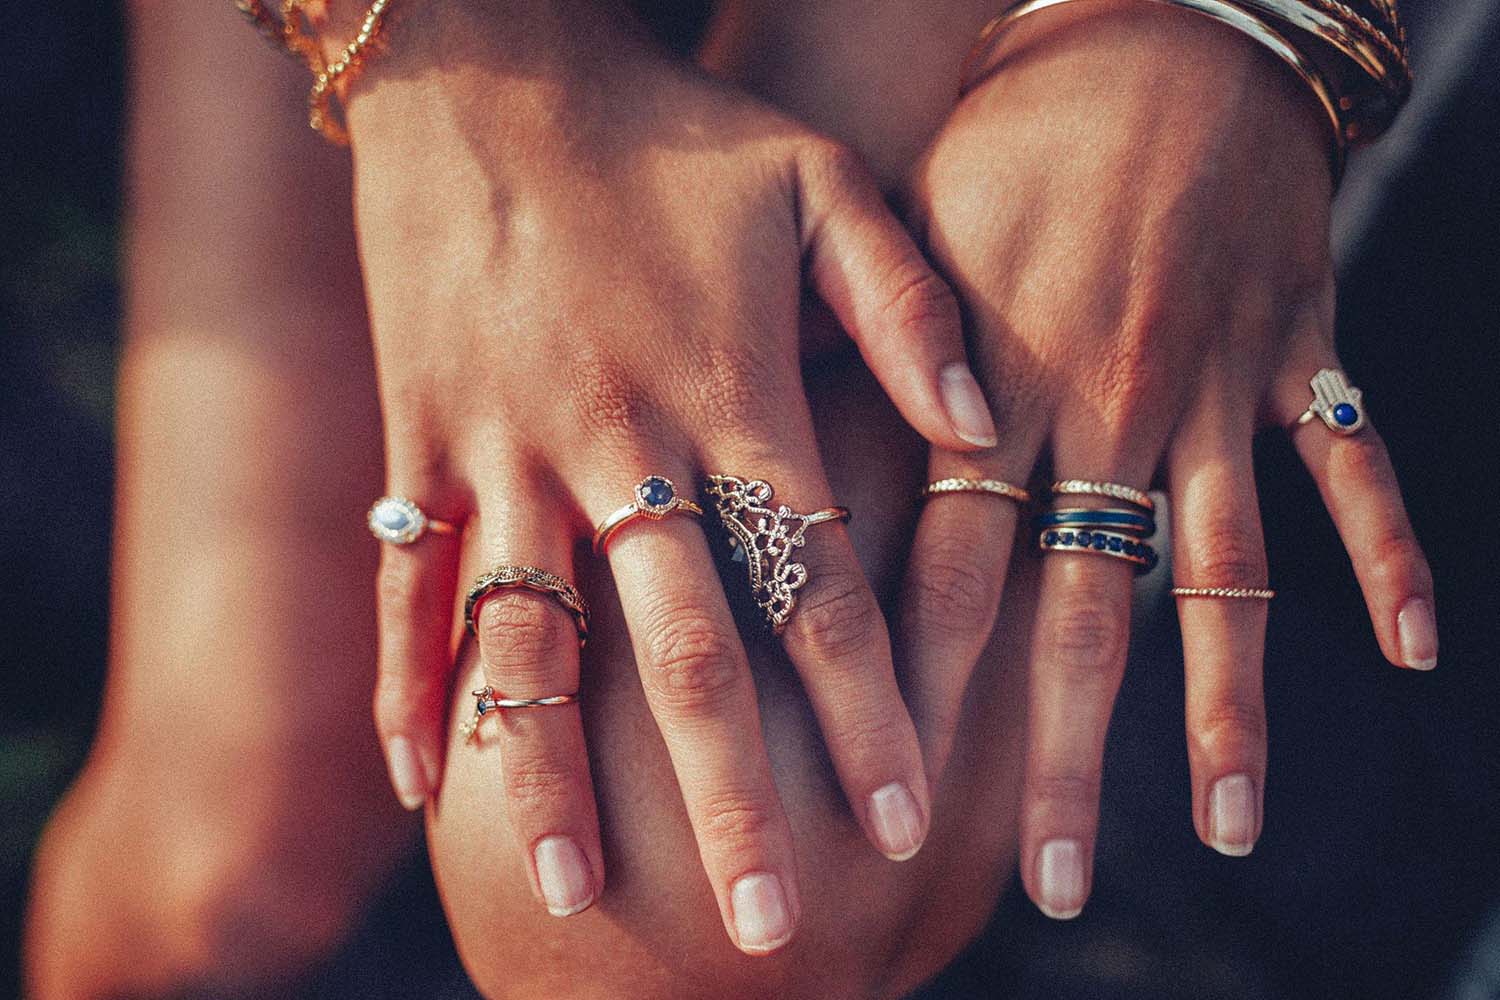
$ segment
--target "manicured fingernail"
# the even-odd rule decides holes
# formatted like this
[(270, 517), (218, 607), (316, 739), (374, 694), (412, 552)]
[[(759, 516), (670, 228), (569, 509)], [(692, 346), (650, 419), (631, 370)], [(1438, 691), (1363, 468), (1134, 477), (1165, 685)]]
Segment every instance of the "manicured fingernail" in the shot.
[(993, 447), (998, 443), (996, 427), (981, 388), (969, 368), (965, 364), (954, 362), (942, 369), (939, 375), (939, 388), (943, 404), (956, 434), (965, 441), (980, 447)]
[(1037, 864), (1039, 907), (1045, 915), (1054, 919), (1071, 919), (1081, 913), (1085, 900), (1085, 877), (1082, 845), (1077, 840), (1053, 840), (1044, 844), (1040, 850)]
[(915, 855), (921, 847), (924, 838), (920, 811), (913, 796), (905, 784), (894, 782), (875, 791), (869, 798), (869, 814), (872, 828), (880, 849), (890, 860), (903, 861)]
[(591, 868), (585, 855), (572, 839), (560, 834), (540, 839), (534, 849), (534, 858), (539, 886), (547, 908), (553, 916), (563, 917), (580, 912), (593, 902), (594, 896)]
[(1210, 845), (1217, 851), (1228, 856), (1241, 857), (1250, 854), (1254, 847), (1256, 806), (1254, 785), (1248, 775), (1236, 774), (1221, 778), (1212, 786), (1209, 802)]
[(387, 741), (387, 753), (392, 783), (398, 799), (405, 808), (413, 811), (421, 808), (427, 797), (427, 783), (421, 762), (412, 743), (406, 737), (396, 736)]
[(1426, 599), (1416, 598), (1407, 602), (1398, 615), (1398, 637), (1401, 654), (1406, 666), (1418, 670), (1431, 670), (1437, 665), (1438, 639), (1434, 613), (1431, 605)]
[(741, 950), (753, 953), (763, 953), (772, 951), (790, 939), (793, 930), (791, 916), (783, 886), (778, 876), (767, 873), (753, 873), (738, 878), (731, 890), (731, 903), (735, 928)]

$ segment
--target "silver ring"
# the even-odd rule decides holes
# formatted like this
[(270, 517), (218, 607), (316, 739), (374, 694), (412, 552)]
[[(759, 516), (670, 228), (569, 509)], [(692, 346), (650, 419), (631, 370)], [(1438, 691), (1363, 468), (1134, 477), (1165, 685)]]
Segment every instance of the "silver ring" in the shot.
[(1362, 404), (1362, 391), (1350, 385), (1345, 375), (1338, 369), (1325, 368), (1320, 370), (1309, 382), (1315, 398), (1289, 429), (1293, 430), (1318, 418), (1333, 432), (1345, 436), (1354, 434), (1365, 426), (1366, 419)]
[(427, 530), (437, 534), (452, 535), (459, 533), (457, 526), (449, 522), (428, 517), (415, 503), (402, 497), (394, 496), (385, 496), (376, 501), (367, 512), (367, 524), (371, 533), (380, 541), (399, 546), (409, 545), (416, 542)]

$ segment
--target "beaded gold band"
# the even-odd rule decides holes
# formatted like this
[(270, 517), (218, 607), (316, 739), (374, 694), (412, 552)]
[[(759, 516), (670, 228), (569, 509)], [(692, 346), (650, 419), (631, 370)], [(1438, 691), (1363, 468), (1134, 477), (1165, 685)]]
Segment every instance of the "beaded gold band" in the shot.
[(586, 643), (589, 631), (589, 610), (587, 602), (573, 585), (559, 576), (531, 566), (502, 565), (477, 579), (466, 595), (464, 610), (464, 622), (471, 634), (477, 634), (476, 620), (483, 601), (498, 590), (509, 588), (521, 588), (550, 596), (574, 616), (580, 648)]
[(1029, 491), (1008, 482), (992, 479), (946, 478), (928, 484), (923, 491), (923, 497), (955, 493), (984, 493), (1003, 497), (1021, 504), (1029, 504), (1032, 498)]
[(596, 555), (604, 555), (610, 541), (616, 532), (635, 519), (659, 520), (677, 512), (702, 518), (703, 508), (693, 501), (679, 496), (672, 481), (662, 476), (648, 476), (634, 487), (634, 501), (611, 514), (600, 523), (593, 537), (593, 549)]
[(1274, 590), (1262, 588), (1224, 588), (1172, 587), (1171, 592), (1174, 597), (1194, 597), (1224, 599), (1248, 599), (1268, 601), (1277, 596)]
[(1151, 497), (1144, 491), (1125, 485), (1106, 482), (1072, 479), (1054, 482), (1049, 489), (1054, 496), (1085, 495), (1118, 500), (1133, 504), (1148, 511), (1154, 511), (1155, 505)]

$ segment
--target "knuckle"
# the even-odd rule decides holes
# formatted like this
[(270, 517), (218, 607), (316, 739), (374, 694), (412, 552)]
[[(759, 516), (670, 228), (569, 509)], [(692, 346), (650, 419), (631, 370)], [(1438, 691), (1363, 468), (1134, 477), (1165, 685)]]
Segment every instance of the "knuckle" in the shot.
[(697, 828), (702, 839), (732, 853), (752, 853), (758, 844), (766, 842), (775, 824), (772, 809), (743, 794), (720, 794), (710, 796), (698, 803), (695, 811)]
[(1066, 599), (1049, 623), (1045, 637), (1047, 652), (1071, 682), (1092, 685), (1101, 682), (1115, 683), (1122, 672), (1126, 651), (1128, 625), (1123, 612), (1109, 607), (1102, 602), (1090, 602), (1085, 595)]
[(861, 573), (856, 569), (828, 568), (812, 578), (793, 612), (791, 620), (797, 639), (821, 659), (838, 661), (868, 650), (871, 644), (884, 639), (884, 627), (881, 612)]
[(1211, 706), (1190, 729), (1191, 748), (1195, 753), (1214, 760), (1229, 761), (1259, 760), (1263, 756), (1267, 735), (1266, 715), (1263, 704), (1254, 699), (1224, 699)]
[(559, 763), (538, 758), (510, 760), (503, 769), (502, 784), (505, 795), (513, 810), (524, 812), (557, 815), (565, 811), (572, 798), (574, 783), (573, 771)]
[(1264, 545), (1257, 531), (1251, 526), (1238, 520), (1209, 527), (1204, 535), (1210, 542), (1205, 546), (1194, 549), (1188, 559), (1188, 568), (1195, 582), (1189, 586), (1226, 586), (1230, 587), (1263, 586), (1268, 572)]
[(1028, 800), (1035, 806), (1075, 809), (1079, 807), (1092, 808), (1098, 801), (1101, 789), (1101, 775), (1099, 770), (1062, 769), (1058, 770), (1044, 770), (1028, 776), (1025, 789)]
[(906, 716), (882, 709), (886, 706), (869, 706), (863, 710), (840, 719), (830, 728), (829, 741), (839, 757), (880, 764), (883, 770), (893, 760), (904, 759), (909, 751), (915, 757), (915, 734)]
[(1376, 538), (1369, 551), (1369, 567), (1367, 574), (1373, 589), (1390, 593), (1409, 593), (1428, 594), (1433, 588), (1431, 570), (1409, 525), (1403, 523), (1390, 526)]
[(617, 358), (595, 347), (576, 349), (566, 368), (568, 385), (567, 398), (575, 420), (582, 434), (590, 439), (611, 441), (640, 431), (648, 426), (651, 416), (647, 391)]
[(911, 575), (911, 599), (916, 627), (948, 633), (965, 634), (981, 631), (996, 612), (999, 593), (996, 570), (980, 564), (979, 551), (967, 540), (949, 536), (932, 542)]
[(694, 419), (711, 433), (742, 438), (763, 434), (765, 427), (777, 425), (776, 405), (792, 394), (793, 370), (781, 371), (764, 352), (746, 349), (742, 344), (732, 350), (716, 345), (702, 347), (695, 359), (692, 377), (686, 380), (682, 391), (693, 402)]
[(738, 640), (720, 625), (695, 610), (683, 610), (678, 613), (661, 615), (649, 632), (643, 670), (648, 691), (658, 703), (684, 714), (712, 712), (731, 698), (745, 676), (741, 663)]
[(888, 280), (888, 312), (902, 328), (911, 330), (950, 331), (957, 333), (960, 325), (959, 307), (956, 298), (946, 283), (919, 259), (914, 258), (903, 261), (893, 269)]
[(810, 144), (803, 158), (804, 168), (811, 172), (815, 181), (835, 191), (861, 190), (870, 183), (866, 167), (861, 157), (851, 147), (835, 141), (820, 139)]
[(411, 630), (431, 621), (441, 614), (440, 602), (434, 595), (426, 572), (416, 559), (392, 557), (389, 553), (383, 560), (376, 577), (376, 598), (380, 617), (385, 629)]
[(513, 590), (502, 590), (487, 597), (481, 607), (476, 626), (481, 651), (494, 668), (503, 671), (508, 684), (518, 685), (518, 693), (534, 684), (545, 684), (555, 673), (555, 663), (559, 649), (566, 649), (577, 640), (571, 623), (565, 620), (564, 613), (540, 595)]

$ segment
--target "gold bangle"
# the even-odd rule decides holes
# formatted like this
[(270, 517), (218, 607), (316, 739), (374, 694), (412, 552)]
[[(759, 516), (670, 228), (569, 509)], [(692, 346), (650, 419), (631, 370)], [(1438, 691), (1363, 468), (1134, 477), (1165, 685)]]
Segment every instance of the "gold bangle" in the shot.
[[(1153, 3), (1187, 9), (1229, 26), (1250, 37), (1275, 54), (1313, 91), (1330, 122), (1334, 135), (1331, 160), (1335, 183), (1342, 177), (1346, 145), (1346, 134), (1341, 107), (1322, 72), (1312, 61), (1261, 18), (1226, 0), (1146, 0)], [(961, 98), (976, 83), (986, 56), (1017, 21), (1028, 15), (1076, 0), (1023, 0), (1009, 7), (985, 25), (961, 66), (959, 94)]]

